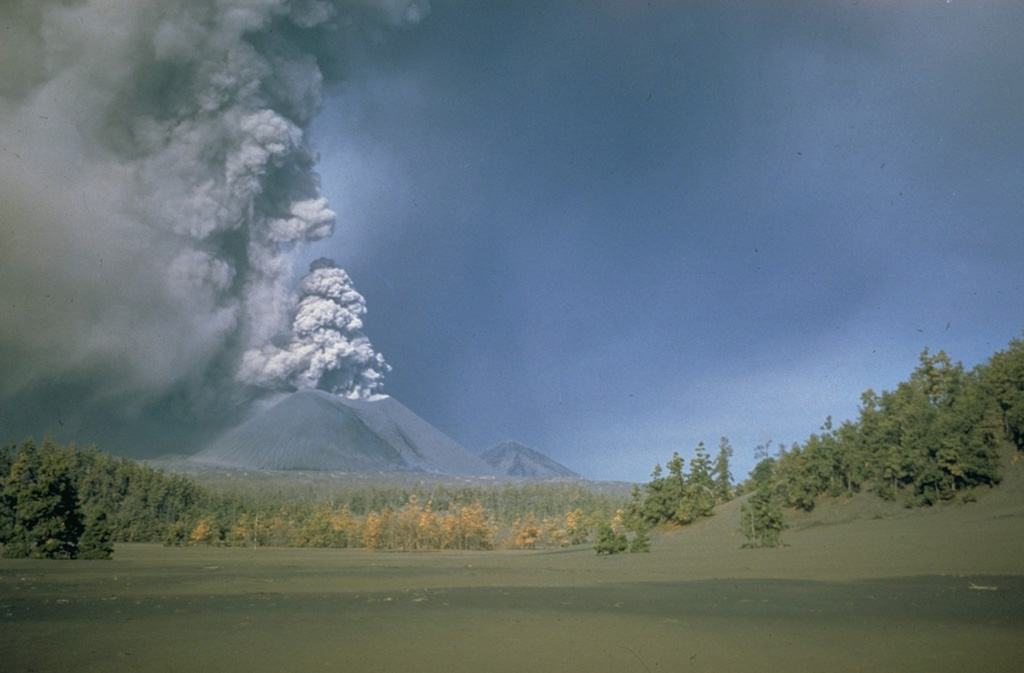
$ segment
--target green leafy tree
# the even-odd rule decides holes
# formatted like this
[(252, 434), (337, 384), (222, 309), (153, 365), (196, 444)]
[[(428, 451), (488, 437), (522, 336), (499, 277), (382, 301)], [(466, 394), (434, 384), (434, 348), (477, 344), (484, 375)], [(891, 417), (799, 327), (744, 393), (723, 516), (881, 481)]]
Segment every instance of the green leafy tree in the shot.
[(818, 435), (812, 435), (804, 446), (793, 446), (790, 451), (780, 453), (777, 467), (778, 479), (785, 494), (785, 499), (788, 506), (810, 512), (815, 507), (815, 499), (823, 490), (823, 467), (820, 457)]
[(1024, 339), (1013, 339), (1006, 349), (993, 355), (985, 366), (981, 368), (980, 392), (990, 403), (992, 412), (1001, 428), (1001, 434), (1015, 446), (1018, 451), (1024, 451)]

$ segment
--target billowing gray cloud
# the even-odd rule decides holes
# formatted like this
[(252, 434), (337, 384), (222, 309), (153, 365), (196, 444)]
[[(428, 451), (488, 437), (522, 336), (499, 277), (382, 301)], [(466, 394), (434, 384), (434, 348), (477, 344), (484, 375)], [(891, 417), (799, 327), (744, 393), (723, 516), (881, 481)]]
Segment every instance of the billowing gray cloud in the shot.
[[(313, 306), (340, 299), (305, 290), (303, 305), (294, 284), (293, 258), (305, 244), (331, 235), (337, 217), (322, 194), (306, 129), (320, 108), (325, 77), (340, 77), (345, 56), (368, 28), (416, 23), (430, 11), (425, 0), (80, 0), (11, 0), (0, 5), (0, 240), (0, 400), (3, 425), (16, 425), (27, 404), (35, 413), (60, 390), (75, 389), (79, 409), (163, 404), (172, 395), (184, 409), (245, 398), (260, 388), (325, 387), (342, 394), (365, 395), (378, 391), (386, 365), (359, 330), (365, 306), (344, 276), (348, 294), (333, 306), (352, 315), (326, 321), (344, 325), (345, 344), (309, 345), (318, 338), (301, 326)], [(308, 354), (290, 358), (279, 356), (305, 341)], [(345, 272), (320, 269), (311, 276)]]
[(383, 375), (389, 368), (362, 332), (366, 304), (363, 298), (354, 288), (348, 275), (331, 260), (322, 257), (311, 264), (310, 273), (298, 284), (302, 295), (292, 325), (292, 340), (282, 348), (272, 344), (245, 352), (240, 373), (241, 380), (265, 387), (316, 388), (355, 398), (371, 397), (380, 388)]

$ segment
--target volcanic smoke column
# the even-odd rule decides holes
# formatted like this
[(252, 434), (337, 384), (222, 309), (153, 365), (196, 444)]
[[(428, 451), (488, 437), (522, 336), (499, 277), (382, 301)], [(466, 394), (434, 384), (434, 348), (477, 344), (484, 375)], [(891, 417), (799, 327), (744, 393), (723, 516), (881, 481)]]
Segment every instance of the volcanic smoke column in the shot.
[(266, 346), (248, 351), (244, 357), (241, 374), (243, 380), (265, 387), (318, 388), (352, 398), (367, 398), (378, 392), (384, 375), (390, 368), (362, 332), (362, 317), (366, 312), (365, 300), (354, 288), (348, 275), (330, 259), (321, 258), (310, 264), (310, 273), (298, 284), (302, 295), (292, 326), (292, 340), (286, 347)]
[(319, 260), (296, 291), (293, 265), (298, 249), (331, 235), (338, 217), (321, 193), (316, 154), (306, 133), (322, 104), (324, 84), (344, 78), (349, 56), (389, 27), (415, 24), (430, 11), (426, 0), (0, 0), (0, 342), (0, 410), (45, 407), (71, 389), (84, 408), (94, 402), (104, 408), (81, 418), (166, 412), (166, 399), (178, 400), (190, 418), (269, 391), (316, 387), (355, 397), (373, 394), (388, 367), (361, 332), (365, 304), (343, 270)]

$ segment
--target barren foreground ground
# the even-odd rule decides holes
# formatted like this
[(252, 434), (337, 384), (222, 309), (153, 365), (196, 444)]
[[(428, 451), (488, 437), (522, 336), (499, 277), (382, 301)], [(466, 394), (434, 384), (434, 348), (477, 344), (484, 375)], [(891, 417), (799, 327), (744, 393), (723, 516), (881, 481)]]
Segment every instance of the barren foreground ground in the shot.
[(742, 550), (735, 502), (701, 525), (655, 536), (652, 554), (598, 558), (590, 548), (529, 552), (385, 554), (364, 551), (188, 548), (119, 545), (111, 562), (53, 562), (0, 560), (0, 671), (246, 671), (472, 671), (932, 671), (1020, 671), (1024, 661), (1024, 491), (1009, 484), (976, 504), (908, 512), (866, 497), (830, 503), (812, 515), (792, 518), (784, 550)]

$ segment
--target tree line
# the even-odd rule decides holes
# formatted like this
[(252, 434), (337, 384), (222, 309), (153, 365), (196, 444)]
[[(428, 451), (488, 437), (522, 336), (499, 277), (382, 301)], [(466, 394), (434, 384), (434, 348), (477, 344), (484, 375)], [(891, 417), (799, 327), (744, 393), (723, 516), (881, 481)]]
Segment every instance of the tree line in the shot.
[(676, 451), (665, 465), (665, 474), (660, 464), (655, 465), (650, 482), (642, 486), (635, 486), (632, 491), (630, 502), (625, 513), (625, 523), (629, 528), (637, 530), (666, 523), (685, 525), (712, 514), (716, 505), (730, 500), (733, 492), (732, 479), (729, 463), (733, 450), (726, 437), (722, 437), (716, 458), (712, 461), (703, 441), (697, 444), (688, 472), (683, 458)]
[(858, 418), (835, 427), (829, 417), (818, 433), (766, 460), (774, 461), (774, 484), (787, 507), (811, 511), (818, 496), (851, 494), (866, 490), (888, 500), (900, 499), (908, 506), (926, 506), (950, 500), (972, 501), (978, 487), (993, 487), (1000, 482), (1003, 456), (1009, 451), (1024, 451), (1024, 341), (1015, 338), (1007, 348), (969, 371), (942, 351), (933, 354), (925, 348), (912, 375), (893, 390), (877, 394), (870, 389), (862, 394)]
[(39, 446), (31, 438), (18, 445), (0, 446), (0, 541), (7, 557), (70, 558), (109, 558), (115, 542), (159, 542), (173, 546), (196, 545), (268, 546), (369, 548), (375, 550), (530, 548), (566, 546), (588, 541), (599, 521), (610, 520), (621, 506), (621, 498), (573, 484), (505, 484), (486, 487), (418, 484), (408, 487), (380, 484), (351, 487), (319, 498), (261, 492), (259, 488), (237, 489), (233, 492), (215, 492), (182, 475), (170, 475), (127, 458), (116, 458), (93, 447), (81, 450), (45, 439)]

